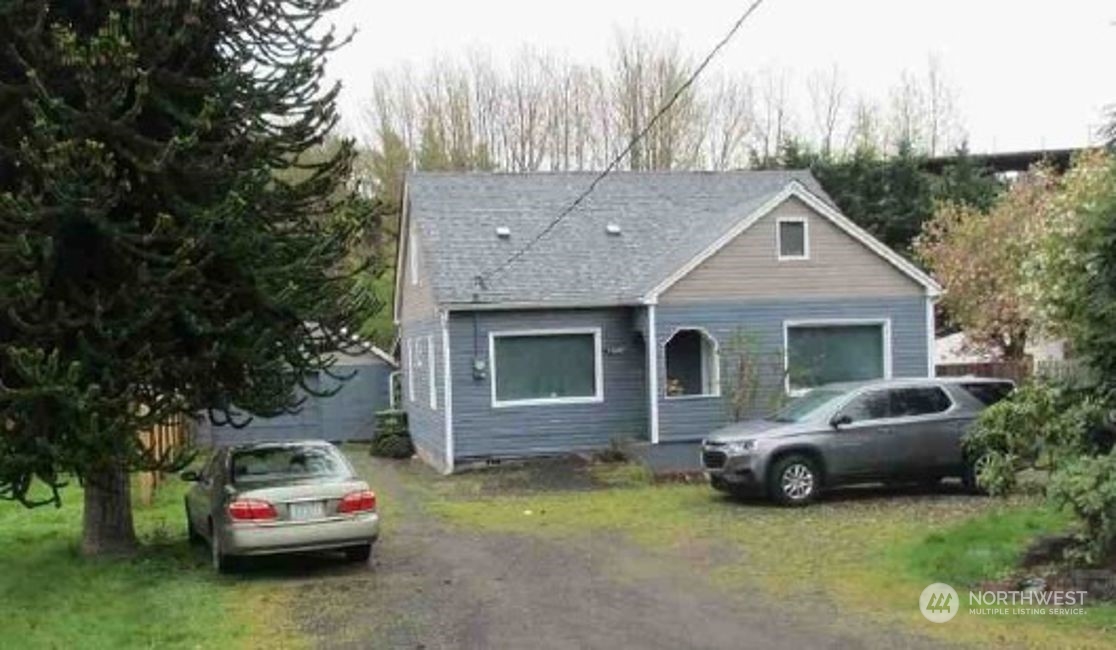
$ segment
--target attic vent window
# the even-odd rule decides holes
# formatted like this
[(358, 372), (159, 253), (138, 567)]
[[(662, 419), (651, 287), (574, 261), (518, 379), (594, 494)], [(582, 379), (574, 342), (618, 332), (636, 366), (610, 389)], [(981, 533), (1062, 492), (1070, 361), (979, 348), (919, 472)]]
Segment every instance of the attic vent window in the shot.
[(503, 239), (509, 239), (511, 235), (510, 228), (505, 226), (500, 226), (496, 228), (496, 234), (498, 238)]
[(613, 236), (619, 236), (622, 231), (620, 225), (615, 223), (610, 223), (606, 225), (606, 234)]

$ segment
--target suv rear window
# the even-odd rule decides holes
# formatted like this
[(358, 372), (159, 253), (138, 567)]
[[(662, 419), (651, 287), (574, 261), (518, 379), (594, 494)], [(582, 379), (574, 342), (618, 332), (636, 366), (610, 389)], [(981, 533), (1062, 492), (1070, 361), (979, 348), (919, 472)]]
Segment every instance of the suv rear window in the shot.
[(1014, 389), (1014, 385), (1010, 382), (1005, 381), (1003, 382), (983, 382), (961, 383), (963, 389), (987, 407), (1000, 401), (1009, 395)]
[(233, 453), (231, 462), (233, 483), (282, 481), (347, 475), (349, 471), (345, 462), (336, 451), (328, 447), (291, 445), (241, 450)]

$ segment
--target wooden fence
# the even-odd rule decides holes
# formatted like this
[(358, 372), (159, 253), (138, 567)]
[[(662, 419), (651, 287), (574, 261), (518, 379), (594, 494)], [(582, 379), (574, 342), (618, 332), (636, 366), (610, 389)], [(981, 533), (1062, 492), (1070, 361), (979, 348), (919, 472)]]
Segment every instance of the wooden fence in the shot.
[[(166, 455), (169, 451), (190, 445), (194, 434), (194, 424), (183, 416), (179, 415), (146, 431), (140, 433), (141, 444), (156, 458)], [(145, 505), (149, 505), (153, 502), (157, 489), (167, 480), (167, 476), (162, 472), (140, 472), (139, 479), (140, 499)]]
[(1019, 384), (1030, 378), (1034, 371), (1034, 362), (1029, 358), (1016, 361), (1006, 361), (940, 364), (936, 365), (936, 375), (941, 376), (963, 376), (968, 375), (1009, 379)]
[(1028, 358), (1016, 361), (1004, 361), (969, 363), (940, 364), (936, 366), (937, 376), (962, 376), (969, 375), (1010, 379), (1019, 384), (1033, 377), (1070, 382), (1089, 382), (1091, 374), (1087, 367), (1078, 360), (1041, 360), (1037, 361)]

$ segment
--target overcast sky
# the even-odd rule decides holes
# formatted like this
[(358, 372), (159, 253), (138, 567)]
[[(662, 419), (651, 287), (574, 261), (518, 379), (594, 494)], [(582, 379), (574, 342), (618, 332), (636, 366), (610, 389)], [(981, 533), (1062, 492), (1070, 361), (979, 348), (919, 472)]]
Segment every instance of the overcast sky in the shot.
[[(766, 0), (710, 69), (741, 69), (757, 72), (766, 67), (782, 67), (790, 72), (795, 92), (805, 99), (805, 77), (836, 62), (843, 72), (849, 91), (883, 99), (902, 71), (924, 72), (929, 54), (936, 55), (958, 95), (960, 113), (974, 152), (1088, 145), (1105, 105), (1116, 101), (1116, 2), (1097, 0)], [(732, 24), (750, 0), (611, 0), (511, 1), (351, 0), (334, 18), (339, 27), (360, 29), (355, 41), (331, 60), (330, 73), (343, 81), (342, 113), (349, 125), (367, 99), (371, 72), (408, 62), (420, 67), (436, 56), (460, 54), (471, 47), (486, 47), (504, 61), (527, 43), (583, 63), (604, 62), (613, 43), (616, 28), (675, 34), (685, 52), (702, 57)]]

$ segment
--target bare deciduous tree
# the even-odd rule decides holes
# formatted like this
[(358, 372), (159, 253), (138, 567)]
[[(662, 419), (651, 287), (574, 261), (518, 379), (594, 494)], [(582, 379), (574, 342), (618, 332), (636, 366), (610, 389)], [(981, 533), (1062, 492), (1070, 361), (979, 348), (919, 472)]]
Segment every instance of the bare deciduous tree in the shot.
[(882, 139), (883, 131), (879, 106), (865, 97), (860, 97), (853, 108), (844, 146), (845, 152), (878, 152), (883, 149), (884, 143)]
[(722, 76), (715, 84), (708, 96), (705, 114), (705, 153), (703, 158), (710, 169), (720, 170), (745, 167), (747, 163), (747, 144), (756, 126), (753, 88), (749, 77), (741, 75), (734, 77)]
[(845, 88), (842, 75), (838, 66), (835, 62), (828, 70), (818, 70), (811, 74), (807, 81), (807, 87), (811, 105), (811, 112), (820, 150), (823, 156), (827, 158), (832, 157), (834, 140), (843, 115)]
[(891, 110), (888, 137), (888, 143), (893, 149), (907, 144), (917, 151), (922, 150), (924, 131), (924, 97), (923, 90), (916, 77), (909, 70), (903, 70), (896, 86), (892, 88), (890, 95)]
[(780, 148), (789, 136), (789, 126), (791, 110), (789, 73), (784, 68), (767, 68), (761, 72), (761, 80), (754, 150), (761, 163), (773, 160), (778, 156)]
[[(691, 74), (695, 62), (671, 37), (618, 32), (610, 60), (604, 65), (582, 65), (527, 46), (507, 63), (496, 60), (485, 49), (472, 49), (459, 59), (440, 58), (420, 72), (406, 66), (373, 76), (373, 95), (361, 122), (366, 147), (381, 153), (380, 163), (428, 169), (575, 170), (603, 168), (644, 129)], [(835, 159), (856, 151), (892, 152), (907, 141), (916, 152), (937, 155), (962, 141), (955, 94), (938, 59), (930, 57), (925, 77), (904, 71), (884, 107), (865, 95), (852, 102), (839, 66), (817, 70), (806, 79), (806, 122), (797, 121), (794, 89), (788, 70), (768, 67), (754, 76), (739, 71), (701, 78), (664, 113), (633, 148), (624, 166), (631, 169), (728, 169), (775, 162), (799, 124), (807, 126), (808, 137), (795, 144)]]
[(956, 92), (946, 78), (938, 57), (932, 54), (928, 60), (928, 64), (925, 89), (926, 109), (926, 129), (928, 153), (932, 156), (952, 150), (962, 140), (956, 106)]

